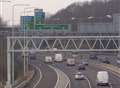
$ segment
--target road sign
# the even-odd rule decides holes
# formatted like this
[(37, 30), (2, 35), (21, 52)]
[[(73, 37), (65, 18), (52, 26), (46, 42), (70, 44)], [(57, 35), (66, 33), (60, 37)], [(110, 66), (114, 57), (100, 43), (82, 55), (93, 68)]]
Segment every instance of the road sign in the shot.
[(37, 30), (69, 30), (69, 25), (67, 24), (37, 24), (36, 27)]

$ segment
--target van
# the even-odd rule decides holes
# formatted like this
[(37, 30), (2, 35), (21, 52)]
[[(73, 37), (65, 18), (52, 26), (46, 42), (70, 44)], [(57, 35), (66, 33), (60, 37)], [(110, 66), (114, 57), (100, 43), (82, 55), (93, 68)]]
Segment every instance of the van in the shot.
[(46, 56), (45, 59), (45, 63), (52, 63), (52, 57), (50, 56)]
[(108, 85), (109, 83), (109, 75), (107, 71), (99, 71), (97, 74), (97, 85)]
[(55, 54), (55, 59), (53, 59), (57, 62), (62, 62), (63, 60), (62, 54)]
[(71, 58), (67, 59), (67, 65), (70, 66), (74, 66), (75, 64), (75, 59), (74, 58)]

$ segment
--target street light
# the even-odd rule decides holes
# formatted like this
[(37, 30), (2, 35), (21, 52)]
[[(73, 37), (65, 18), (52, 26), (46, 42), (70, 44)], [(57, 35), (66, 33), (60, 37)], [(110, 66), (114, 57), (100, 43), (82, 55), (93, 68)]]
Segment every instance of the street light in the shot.
[[(24, 52), (23, 51), (24, 55), (24, 76), (25, 76), (27, 71), (25, 70), (28, 70), (28, 56), (26, 59), (26, 53)], [(24, 27), (23, 26), (24, 30), (24, 48), (25, 46), (25, 34), (26, 30), (25, 32), (26, 28), (25, 30), (26, 26), (25, 28), (26, 23), (25, 25), (25, 19), (23, 19), (24, 23), (23, 25)], [(35, 9), (35, 7), (26, 7), (28, 8), (24, 8), (24, 15), (25, 17), (25, 13), (28, 12), (25, 10), (30, 9)], [(27, 69), (26, 66), (26, 61), (27, 63)], [(35, 28), (35, 24), (34, 22), (34, 26)], [(31, 12), (30, 10), (29, 12)]]
[[(29, 6), (29, 4), (14, 4), (12, 7), (12, 35), (14, 38), (14, 13), (15, 7), (20, 6)], [(8, 83), (12, 85), (11, 82), (14, 84), (14, 53), (13, 51), (12, 55), (12, 81), (10, 76), (11, 76), (11, 75), (9, 75), (8, 76), (8, 80), (9, 78)], [(8, 70), (9, 71), (8, 74), (11, 74), (11, 72)], [(14, 41), (13, 39), (12, 44)], [(10, 69), (10, 67), (7, 68)]]
[(12, 32), (12, 36), (14, 36), (14, 13), (15, 7), (20, 6), (29, 6), (29, 4), (14, 4), (12, 7), (12, 29), (13, 27)]

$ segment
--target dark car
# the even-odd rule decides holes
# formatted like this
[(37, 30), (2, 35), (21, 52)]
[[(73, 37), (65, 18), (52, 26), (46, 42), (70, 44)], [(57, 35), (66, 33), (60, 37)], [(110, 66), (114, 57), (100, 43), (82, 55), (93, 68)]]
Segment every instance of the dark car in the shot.
[(88, 65), (88, 61), (83, 61), (82, 64), (87, 65)]
[(78, 70), (85, 70), (86, 68), (84, 64), (79, 64), (78, 66)]
[(97, 55), (96, 54), (92, 54), (88, 57), (91, 59), (97, 59)]
[(110, 64), (110, 61), (108, 60), (102, 60), (103, 63)]
[(105, 57), (100, 60), (102, 63), (110, 64), (109, 58), (107, 57)]

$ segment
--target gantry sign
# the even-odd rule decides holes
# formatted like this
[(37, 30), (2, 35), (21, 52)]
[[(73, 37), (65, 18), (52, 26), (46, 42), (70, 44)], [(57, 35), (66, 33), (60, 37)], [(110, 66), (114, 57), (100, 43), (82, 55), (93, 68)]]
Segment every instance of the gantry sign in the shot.
[(17, 37), (8, 37), (7, 40), (9, 42), (8, 51), (11, 52), (22, 52), (22, 51), (26, 52), (30, 52), (31, 50), (34, 51), (40, 52), (41, 51), (119, 51), (120, 49), (119, 45), (120, 37), (120, 36), (45, 36), (37, 37), (39, 36), (28, 37), (24, 37), (21, 36)]
[(12, 37), (8, 37), (7, 40), (7, 67), (8, 65), (7, 73), (8, 71), (7, 78), (7, 82), (8, 86), (11, 86), (12, 84), (11, 69), (11, 60), (15, 57), (12, 57), (11, 53), (22, 52), (20, 53), (25, 52), (23, 53), (28, 52), (26, 53), (33, 52), (50, 51), (120, 51), (120, 36), (34, 36), (30, 37), (22, 36), (16, 36)]

